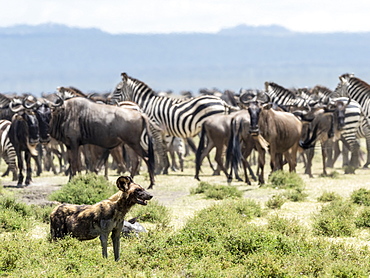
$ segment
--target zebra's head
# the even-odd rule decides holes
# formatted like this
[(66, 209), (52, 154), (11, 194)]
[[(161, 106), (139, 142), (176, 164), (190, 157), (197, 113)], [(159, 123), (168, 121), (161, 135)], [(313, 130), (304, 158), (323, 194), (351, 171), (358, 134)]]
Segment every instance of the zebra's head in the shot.
[(131, 90), (130, 90), (128, 85), (129, 81), (129, 78), (126, 73), (122, 73), (121, 75), (122, 77), (122, 81), (117, 84), (114, 90), (108, 97), (107, 102), (110, 104), (116, 104), (122, 101), (132, 101), (132, 94), (129, 93), (133, 91)]
[(347, 73), (340, 76), (339, 77), (340, 82), (338, 84), (334, 92), (339, 96), (342, 97), (347, 97), (348, 95), (348, 87), (350, 84), (350, 79), (354, 77), (354, 74), (351, 74)]

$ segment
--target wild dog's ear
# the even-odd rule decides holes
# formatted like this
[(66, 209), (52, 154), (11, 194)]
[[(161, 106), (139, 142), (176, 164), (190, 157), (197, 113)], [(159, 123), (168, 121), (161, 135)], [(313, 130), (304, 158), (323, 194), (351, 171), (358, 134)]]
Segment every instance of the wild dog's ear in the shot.
[(119, 190), (126, 192), (129, 188), (130, 185), (133, 181), (131, 177), (129, 176), (122, 176), (117, 179), (116, 184)]

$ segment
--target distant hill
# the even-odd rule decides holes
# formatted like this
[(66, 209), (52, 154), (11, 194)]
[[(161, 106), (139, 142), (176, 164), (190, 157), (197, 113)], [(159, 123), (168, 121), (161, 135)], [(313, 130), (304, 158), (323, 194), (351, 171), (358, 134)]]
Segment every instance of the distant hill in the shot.
[(370, 82), (370, 33), (299, 33), (288, 30), (280, 26), (267, 26), (255, 27), (243, 25), (222, 29), (217, 34), (197, 33), (148, 34), (130, 34), (112, 35), (96, 29), (82, 29), (54, 24), (44, 24), (35, 26), (22, 25), (5, 28), (0, 28), (0, 92), (30, 92), (37, 94), (44, 92), (53, 92), (57, 86), (74, 86), (85, 92), (103, 92), (112, 90), (119, 81), (121, 72), (126, 72), (131, 76), (143, 81), (156, 90), (173, 90), (176, 94), (182, 90), (190, 90), (196, 93), (202, 88), (210, 88), (229, 89), (237, 91), (241, 88), (263, 88), (264, 81), (273, 81), (285, 87), (309, 87), (321, 84), (333, 89), (338, 82), (338, 76), (349, 71)]

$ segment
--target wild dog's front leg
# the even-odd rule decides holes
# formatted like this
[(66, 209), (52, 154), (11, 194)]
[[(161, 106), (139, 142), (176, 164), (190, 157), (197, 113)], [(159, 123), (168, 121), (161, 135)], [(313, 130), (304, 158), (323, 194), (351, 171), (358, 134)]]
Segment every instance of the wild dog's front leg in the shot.
[(102, 254), (104, 258), (107, 258), (108, 257), (107, 248), (108, 233), (103, 233), (100, 235), (100, 239), (102, 248)]
[(115, 261), (118, 261), (120, 258), (120, 237), (123, 226), (123, 221), (115, 227), (112, 231), (111, 238), (112, 238), (113, 246), (114, 251)]

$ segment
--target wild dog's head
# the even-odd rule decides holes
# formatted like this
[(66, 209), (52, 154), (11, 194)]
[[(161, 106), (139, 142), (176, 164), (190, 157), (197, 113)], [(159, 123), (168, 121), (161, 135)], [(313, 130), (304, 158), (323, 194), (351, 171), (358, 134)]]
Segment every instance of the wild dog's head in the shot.
[(141, 186), (138, 184), (136, 184), (130, 176), (122, 176), (118, 178), (116, 182), (118, 189), (125, 193), (127, 197), (127, 200), (131, 203), (136, 203), (142, 205), (147, 205), (147, 201), (154, 197)]

